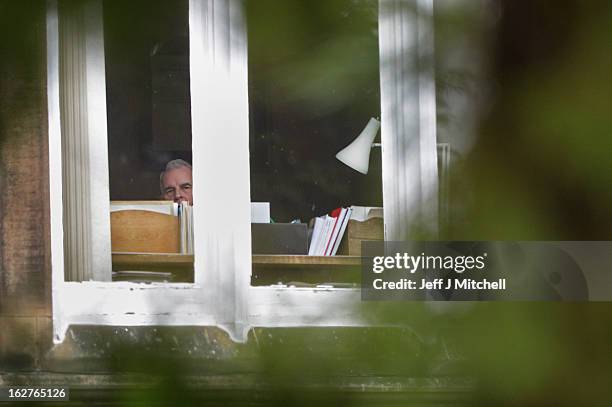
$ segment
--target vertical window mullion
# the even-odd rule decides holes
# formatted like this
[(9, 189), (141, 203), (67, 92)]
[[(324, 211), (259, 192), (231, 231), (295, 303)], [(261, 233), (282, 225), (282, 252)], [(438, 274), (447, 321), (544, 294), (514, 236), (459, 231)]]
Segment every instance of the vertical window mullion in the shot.
[(433, 50), (432, 5), (431, 0), (379, 0), (379, 31), (381, 94), (381, 135), (383, 150), (383, 194), (386, 240), (402, 240), (408, 238), (412, 228), (430, 232), (435, 235), (437, 231), (437, 182), (435, 88), (432, 61)]
[(216, 317), (218, 325), (228, 331), (234, 340), (244, 341), (249, 328), (247, 292), (250, 284), (251, 259), (249, 146), (246, 33), (241, 2), (236, 0), (189, 0), (191, 101), (194, 194), (195, 254), (195, 283), (202, 286), (206, 296), (210, 298), (211, 310)]

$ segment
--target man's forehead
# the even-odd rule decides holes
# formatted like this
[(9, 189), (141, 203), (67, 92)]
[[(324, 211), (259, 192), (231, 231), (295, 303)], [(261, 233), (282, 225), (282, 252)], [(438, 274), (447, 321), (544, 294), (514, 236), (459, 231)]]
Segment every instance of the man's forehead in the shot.
[(192, 180), (192, 170), (187, 167), (180, 167), (174, 168), (169, 170), (164, 173), (163, 179), (165, 183), (169, 181), (174, 180), (178, 181), (178, 183), (191, 182)]

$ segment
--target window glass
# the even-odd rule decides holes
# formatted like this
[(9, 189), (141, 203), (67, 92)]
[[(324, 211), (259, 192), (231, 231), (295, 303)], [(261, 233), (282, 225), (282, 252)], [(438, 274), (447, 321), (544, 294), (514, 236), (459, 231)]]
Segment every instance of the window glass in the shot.
[[(191, 234), (192, 228), (187, 218), (192, 208), (176, 206), (172, 203), (187, 202), (192, 203), (191, 154), (191, 128), (189, 74), (188, 1), (126, 1), (105, 0), (103, 4), (104, 12), (104, 38), (106, 70), (106, 86), (111, 212), (111, 227), (113, 258), (113, 280), (193, 282), (193, 260), (169, 254), (192, 254)], [(125, 252), (157, 253), (138, 258)]]
[[(353, 206), (382, 207), (381, 148), (371, 148), (368, 174), (364, 175), (339, 161), (335, 156), (361, 133), (370, 119), (380, 117), (379, 67), (377, 21), (378, 5), (377, 1), (334, 0), (317, 2), (298, 0), (279, 1), (259, 0), (246, 3), (249, 51), (250, 144), (251, 201), (269, 203), (271, 225), (252, 224), (253, 254), (306, 254), (308, 249), (303, 232), (285, 224), (295, 221), (303, 223), (306, 229), (311, 219), (328, 214), (336, 208)], [(254, 279), (262, 267), (254, 260)], [(374, 141), (380, 142), (379, 133)]]
[(183, 0), (169, 2), (150, 0), (113, 1), (105, 0), (104, 4), (104, 32), (106, 71), (110, 188), (111, 200), (128, 200), (159, 199), (159, 174), (165, 164), (176, 157), (191, 162), (191, 127), (189, 81), (188, 2)]

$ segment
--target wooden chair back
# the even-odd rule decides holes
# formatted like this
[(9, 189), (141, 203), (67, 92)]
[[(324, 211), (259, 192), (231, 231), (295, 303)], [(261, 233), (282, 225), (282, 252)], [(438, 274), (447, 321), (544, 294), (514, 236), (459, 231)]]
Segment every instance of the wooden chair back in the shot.
[(111, 212), (111, 252), (131, 252), (154, 253), (180, 253), (179, 230), (179, 224), (178, 217), (171, 215), (149, 211), (139, 210), (120, 210), (120, 211)]

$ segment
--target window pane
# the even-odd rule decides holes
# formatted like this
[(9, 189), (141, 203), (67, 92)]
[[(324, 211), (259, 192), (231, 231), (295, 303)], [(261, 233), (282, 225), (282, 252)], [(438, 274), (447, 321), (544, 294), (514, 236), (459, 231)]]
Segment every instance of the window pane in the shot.
[[(253, 225), (253, 253), (277, 253), (305, 254), (308, 250), (303, 231), (279, 224), (298, 220), (306, 224), (313, 218), (324, 215), (339, 207), (359, 206), (382, 207), (381, 153), (379, 148), (372, 148), (367, 176), (340, 162), (335, 155), (359, 135), (371, 118), (380, 117), (379, 67), (377, 21), (377, 1), (334, 0), (330, 1), (274, 0), (247, 1), (249, 60), (251, 198), (253, 202), (269, 202), (271, 219), (276, 225)], [(254, 263), (254, 276), (261, 266)]]
[[(191, 202), (191, 130), (189, 74), (188, 1), (126, 1), (104, 0), (104, 29), (106, 73), (112, 243), (114, 280), (128, 280), (193, 282), (193, 259), (180, 254), (193, 254), (185, 237), (193, 231), (184, 220), (189, 208), (178, 208), (173, 202)], [(137, 256), (117, 252), (141, 252), (158, 254)], [(169, 162), (174, 163), (166, 171), (164, 177), (159, 176)], [(145, 274), (131, 273), (135, 270)]]
[(111, 200), (158, 199), (160, 194), (159, 183), (159, 174), (165, 163), (175, 158), (183, 158), (191, 163), (191, 120), (190, 116), (188, 34), (188, 1), (106, 1), (104, 3), (104, 20), (110, 179)]

